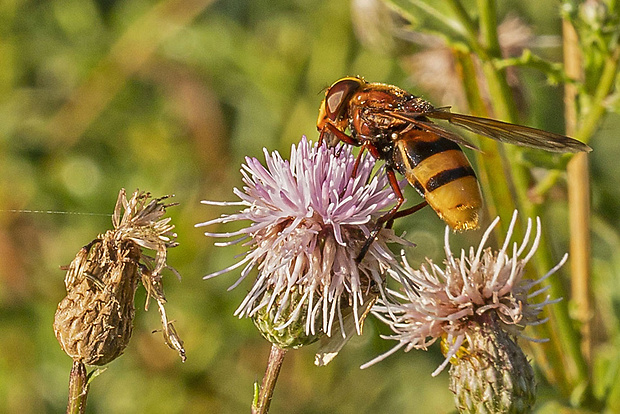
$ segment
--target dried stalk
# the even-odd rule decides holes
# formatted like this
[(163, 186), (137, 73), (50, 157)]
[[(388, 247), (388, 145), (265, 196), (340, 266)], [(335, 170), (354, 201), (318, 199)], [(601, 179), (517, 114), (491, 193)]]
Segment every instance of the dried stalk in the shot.
[[(591, 358), (592, 354), (591, 331), (591, 318), (592, 312), (590, 278), (590, 195), (588, 163), (587, 154), (576, 154), (567, 165), (567, 174), (570, 232), (571, 281), (571, 298), (575, 305), (575, 312), (573, 316), (580, 322), (581, 344), (581, 350), (589, 367), (588, 377), (591, 377)], [(576, 31), (570, 22), (563, 20), (564, 60), (567, 77), (574, 79), (583, 79), (582, 59)], [(566, 130), (568, 135), (574, 135), (577, 129), (577, 114), (576, 105), (577, 87), (573, 84), (565, 84), (565, 108)]]

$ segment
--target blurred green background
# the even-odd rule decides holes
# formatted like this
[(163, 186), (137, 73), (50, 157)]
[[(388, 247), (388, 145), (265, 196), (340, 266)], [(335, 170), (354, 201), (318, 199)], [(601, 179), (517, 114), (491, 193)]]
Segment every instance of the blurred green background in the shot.
[[(270, 346), (247, 320), (239, 320), (232, 315), (249, 287), (248, 280), (232, 292), (225, 290), (237, 280), (238, 271), (204, 282), (202, 276), (232, 264), (243, 248), (218, 248), (193, 225), (232, 210), (198, 204), (201, 199), (233, 200), (232, 187), (241, 185), (239, 169), (246, 155), (263, 159), (262, 147), (287, 154), (303, 134), (316, 141), (316, 117), (324, 88), (345, 75), (363, 75), (367, 80), (393, 83), (432, 100), (437, 106), (458, 104), (459, 92), (438, 94), (428, 80), (449, 85), (453, 80), (429, 41), (427, 55), (414, 55), (422, 48), (409, 41), (394, 42), (372, 33), (380, 21), (361, 1), (330, 0), (287, 1), (137, 0), (0, 1), (0, 412), (18, 413), (64, 412), (71, 361), (61, 350), (52, 331), (55, 307), (65, 294), (61, 266), (69, 264), (80, 247), (111, 226), (111, 215), (119, 188), (148, 190), (156, 196), (173, 193), (180, 206), (169, 209), (181, 245), (169, 252), (169, 263), (184, 276), (180, 284), (171, 273), (164, 278), (169, 313), (185, 343), (188, 358), (185, 364), (163, 343), (157, 309), (142, 312), (145, 294), (141, 288), (136, 296), (137, 314), (133, 336), (125, 353), (94, 381), (88, 399), (89, 413), (248, 413), (253, 382), (262, 378)], [(272, 404), (272, 413), (432, 413), (452, 411), (453, 404), (446, 372), (433, 379), (429, 375), (443, 359), (436, 346), (428, 352), (401, 352), (362, 372), (358, 366), (394, 345), (377, 336), (388, 331), (369, 318), (363, 337), (353, 339), (331, 365), (319, 369), (312, 364), (316, 345), (288, 353)], [(619, 209), (617, 165), (620, 142), (612, 136), (620, 121), (609, 117), (592, 146), (596, 284), (607, 289), (601, 306), (613, 317), (619, 289), (617, 280)], [(527, 70), (518, 72), (524, 123), (562, 132), (562, 90), (547, 85), (542, 75)], [(561, 60), (559, 13), (544, 2), (529, 0), (500, 9), (500, 17), (518, 14), (543, 46), (537, 52), (553, 60)], [(430, 210), (396, 223), (418, 247), (407, 252), (413, 264), (427, 256), (442, 261), (443, 225)], [(550, 229), (559, 253), (567, 250), (563, 188), (559, 188)], [(455, 245), (477, 240), (479, 234), (454, 236)], [(23, 209), (74, 212), (82, 214), (17, 213)], [(617, 318), (606, 321), (606, 332), (617, 332)], [(542, 384), (541, 405), (554, 392)]]

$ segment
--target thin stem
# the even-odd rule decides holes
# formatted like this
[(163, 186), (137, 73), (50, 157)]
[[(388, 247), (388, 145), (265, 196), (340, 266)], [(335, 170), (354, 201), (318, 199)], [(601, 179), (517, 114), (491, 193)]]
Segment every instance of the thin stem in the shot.
[(258, 391), (258, 395), (256, 395), (252, 405), (252, 414), (264, 414), (268, 413), (276, 383), (286, 351), (272, 344), (267, 367), (260, 389)]
[(497, 16), (495, 0), (478, 0), (478, 7), (480, 14), (480, 32), (482, 36), (484, 46), (491, 57), (501, 57), (501, 51), (497, 29), (498, 25), (497, 20)]
[(574, 317), (580, 322), (581, 340), (581, 348), (587, 362), (591, 362), (592, 352), (591, 333), (592, 306), (591, 302), (590, 245), (590, 194), (588, 162), (587, 154), (581, 153), (573, 157), (567, 166), (568, 180), (568, 191), (570, 226), (571, 287), (571, 297), (575, 305)]
[(447, 4), (451, 7), (462, 27), (464, 28), (466, 37), (468, 38), (470, 48), (478, 52), (484, 53), (481, 49), (480, 45), (477, 38), (477, 29), (475, 24), (459, 0), (447, 0)]
[(587, 143), (596, 130), (601, 119), (606, 112), (605, 101), (614, 87), (620, 59), (620, 46), (617, 46), (612, 55), (607, 58), (604, 65), (602, 74), (599, 80), (598, 85), (593, 98), (591, 108), (579, 124), (579, 128), (575, 133), (574, 137)]
[[(615, 86), (615, 78), (618, 72), (620, 60), (620, 46), (615, 49), (613, 54), (606, 59), (603, 69), (602, 74), (592, 99), (592, 103), (588, 111), (578, 123), (578, 129), (571, 135), (576, 139), (588, 143), (596, 131), (601, 120), (606, 112), (605, 101)], [(544, 197), (547, 192), (555, 183), (560, 176), (559, 172), (552, 171), (544, 182), (539, 185), (535, 190), (535, 197)]]
[[(495, 141), (483, 139), (478, 144), (481, 150), (475, 153), (479, 169), (479, 178), (484, 190), (494, 189), (491, 191), (485, 191), (486, 200), (485, 205), (490, 217), (495, 217), (498, 213), (499, 206), (509, 206), (513, 204), (512, 197), (503, 174), (497, 174), (497, 171), (504, 171), (504, 165), (498, 151), (498, 145)], [(474, 62), (470, 53), (454, 50), (453, 53), (458, 63), (457, 67), (459, 71), (471, 113), (478, 116), (488, 117), (490, 115), (480, 91)], [(508, 221), (504, 219), (500, 224), (502, 233), (506, 233)]]
[(87, 396), (89, 388), (87, 371), (85, 365), (81, 362), (74, 360), (70, 375), (69, 386), (69, 392), (67, 408), (67, 414), (81, 414), (85, 413)]
[[(575, 318), (580, 322), (581, 340), (581, 350), (589, 366), (588, 377), (591, 378), (591, 317), (592, 311), (590, 281), (590, 200), (588, 163), (587, 154), (581, 153), (573, 157), (567, 166), (570, 233), (571, 283), (571, 297), (575, 305)], [(580, 51), (577, 34), (570, 22), (565, 19), (563, 23), (564, 55), (565, 69), (568, 76), (574, 79), (583, 79), (582, 57)], [(566, 84), (565, 89), (565, 107), (566, 129), (567, 135), (576, 133), (578, 117), (575, 102), (577, 94), (577, 89), (574, 84)]]

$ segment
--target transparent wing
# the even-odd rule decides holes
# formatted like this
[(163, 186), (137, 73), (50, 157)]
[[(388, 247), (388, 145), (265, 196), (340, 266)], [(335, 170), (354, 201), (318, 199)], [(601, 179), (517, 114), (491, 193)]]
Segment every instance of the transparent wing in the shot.
[(498, 141), (541, 149), (553, 152), (563, 153), (588, 152), (592, 150), (589, 146), (575, 139), (563, 135), (525, 126), (508, 123), (493, 119), (454, 113), (443, 110), (439, 110), (424, 114), (429, 118), (446, 120), (452, 124), (462, 127), (476, 133)]
[(444, 108), (438, 108), (433, 111), (418, 113), (389, 112), (391, 115), (403, 120), (406, 120), (442, 134), (446, 138), (472, 148), (471, 144), (467, 146), (463, 141), (468, 142), (461, 137), (425, 120), (424, 117), (445, 120), (452, 124), (466, 129), (470, 131), (498, 141), (517, 145), (531, 147), (548, 151), (562, 153), (588, 152), (592, 150), (589, 146), (575, 139), (563, 135), (525, 126), (513, 124), (493, 119), (455, 113), (450, 112)]
[(392, 111), (387, 111), (387, 113), (395, 118), (406, 121), (424, 130), (435, 133), (458, 144), (476, 151), (481, 151), (478, 147), (465, 138), (426, 119), (425, 120), (426, 113), (407, 113)]

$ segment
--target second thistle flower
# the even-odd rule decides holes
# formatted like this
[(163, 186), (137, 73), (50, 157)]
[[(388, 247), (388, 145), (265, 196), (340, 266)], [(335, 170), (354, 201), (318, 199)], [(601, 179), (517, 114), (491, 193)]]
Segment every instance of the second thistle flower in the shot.
[(387, 268), (396, 262), (385, 242), (406, 243), (389, 230), (382, 230), (363, 261), (358, 264), (355, 259), (374, 226), (375, 219), (395, 201), (384, 172), (373, 173), (373, 160), (366, 158), (361, 161), (356, 176), (352, 177), (355, 158), (349, 148), (329, 149), (304, 140), (292, 147), (290, 160), (285, 160), (276, 152), (270, 154), (265, 150), (266, 167), (255, 158), (247, 158), (242, 170), (244, 190), (234, 189), (239, 202), (221, 203), (204, 201), (205, 204), (243, 207), (239, 212), (223, 216), (197, 225), (205, 226), (238, 221), (249, 221), (248, 226), (232, 233), (205, 233), (209, 237), (239, 238), (219, 245), (225, 246), (244, 241), (250, 248), (240, 262), (206, 277), (213, 277), (237, 268), (242, 268), (238, 284), (256, 267), (258, 274), (252, 287), (235, 313), (240, 317), (252, 317), (260, 331), (268, 340), (282, 348), (295, 348), (316, 340), (320, 334), (345, 336), (343, 319), (353, 318), (356, 333), (361, 333), (363, 319), (375, 299), (383, 293), (384, 275)]
[(499, 218), (495, 220), (485, 233), (479, 246), (455, 256), (450, 249), (447, 228), (445, 245), (446, 257), (444, 268), (430, 261), (415, 271), (405, 261), (404, 274), (391, 271), (403, 286), (403, 293), (392, 292), (394, 297), (400, 299), (392, 303), (384, 303), (373, 308), (373, 313), (390, 326), (395, 334), (385, 337), (398, 341), (396, 347), (361, 367), (367, 367), (403, 347), (408, 351), (413, 348), (424, 349), (440, 339), (446, 359), (432, 375), (437, 375), (450, 363), (451, 386), (459, 413), (525, 413), (530, 411), (534, 403), (536, 386), (533, 371), (517, 340), (526, 326), (545, 322), (540, 315), (545, 305), (557, 302), (548, 298), (537, 304), (533, 299), (548, 289), (530, 290), (559, 269), (566, 260), (567, 256), (545, 276), (537, 280), (524, 279), (524, 268), (537, 249), (541, 234), (541, 222), (537, 219), (535, 237), (530, 246), (529, 239), (532, 233), (532, 223), (529, 219), (526, 234), (522, 243), (510, 242), (517, 215), (515, 211), (503, 247), (498, 252), (484, 247)]

